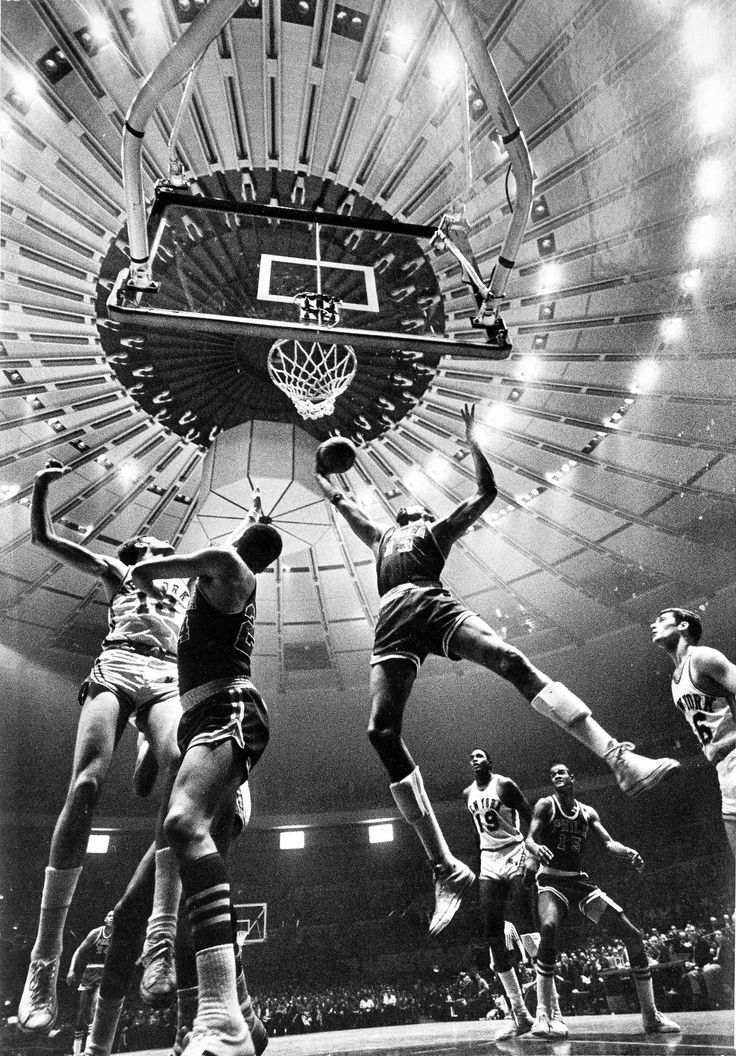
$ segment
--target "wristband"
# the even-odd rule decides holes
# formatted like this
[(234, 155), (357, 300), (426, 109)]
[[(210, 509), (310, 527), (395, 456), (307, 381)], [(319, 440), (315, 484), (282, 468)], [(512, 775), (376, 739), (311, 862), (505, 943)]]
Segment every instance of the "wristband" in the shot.
[(340, 492), (336, 492), (329, 500), (331, 504), (336, 505), (339, 501), (344, 499), (344, 495)]

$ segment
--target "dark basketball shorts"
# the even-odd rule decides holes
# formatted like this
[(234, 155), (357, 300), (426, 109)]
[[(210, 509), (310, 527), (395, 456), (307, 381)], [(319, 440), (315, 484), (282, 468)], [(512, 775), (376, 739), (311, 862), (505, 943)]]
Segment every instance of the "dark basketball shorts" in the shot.
[(546, 892), (551, 893), (560, 900), (569, 912), (571, 905), (576, 905), (581, 913), (596, 924), (609, 906), (614, 912), (622, 912), (622, 908), (607, 895), (584, 873), (561, 875), (546, 871), (542, 866), (537, 875), (537, 884), (539, 893)]
[(175, 657), (164, 658), (121, 648), (110, 648), (104, 650), (95, 661), (89, 674), (79, 691), (79, 702), (82, 706), (90, 689), (107, 690), (116, 695), (122, 707), (127, 709), (126, 720), (132, 723), (139, 729), (143, 729), (146, 717), (154, 705), (163, 702), (179, 708), (178, 672)]
[(103, 972), (103, 964), (90, 964), (85, 967), (78, 988), (79, 991), (93, 991), (98, 989), (101, 983)]
[(181, 697), (183, 713), (178, 730), (178, 744), (182, 757), (189, 748), (197, 745), (214, 746), (229, 740), (234, 742), (242, 758), (246, 773), (254, 767), (265, 749), (269, 738), (269, 718), (265, 703), (251, 681), (245, 678), (216, 680), (190, 690)]
[(451, 650), (451, 639), (458, 627), (469, 618), (477, 615), (440, 586), (422, 586), (414, 584), (402, 584), (388, 592), (381, 600), (372, 657), (370, 663), (374, 665), (392, 659), (406, 659), (415, 664), (417, 671), (429, 654), (448, 657), (452, 660), (460, 660)]

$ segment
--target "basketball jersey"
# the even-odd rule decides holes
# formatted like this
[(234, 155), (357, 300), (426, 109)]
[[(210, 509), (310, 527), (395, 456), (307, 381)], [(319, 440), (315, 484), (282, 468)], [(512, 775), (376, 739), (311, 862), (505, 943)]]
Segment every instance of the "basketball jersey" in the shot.
[(256, 586), (241, 610), (235, 613), (224, 613), (214, 607), (197, 585), (180, 631), (178, 648), (179, 687), (182, 695), (197, 687), (219, 680), (249, 679), (251, 672), (251, 654), (254, 643), (254, 627), (256, 615)]
[(165, 597), (159, 600), (150, 597), (135, 587), (131, 578), (132, 569), (128, 568), (120, 585), (108, 605), (108, 633), (102, 644), (102, 649), (113, 648), (117, 645), (140, 646), (146, 648), (159, 648), (175, 656), (178, 636), (190, 597), (187, 580), (156, 580), (156, 584), (164, 590)]
[(573, 812), (568, 815), (562, 809), (556, 796), (549, 797), (553, 808), (552, 818), (544, 823), (541, 834), (537, 839), (537, 843), (548, 847), (553, 854), (553, 860), (547, 865), (542, 865), (540, 872), (548, 869), (568, 873), (582, 873), (582, 856), (584, 852), (589, 828), (587, 817), (583, 805), (576, 800)]
[(736, 700), (731, 696), (709, 696), (694, 685), (690, 670), (691, 655), (687, 655), (681, 668), (679, 675), (673, 675), (671, 687), (674, 704), (682, 713), (691, 727), (701, 746), (703, 752), (711, 763), (717, 763), (736, 748), (736, 723), (734, 716), (736, 709)]
[(402, 526), (396, 526), (388, 528), (380, 540), (377, 561), (377, 575), (378, 591), (380, 598), (399, 584), (418, 583), (440, 585), (440, 577), (446, 561), (435, 539), (430, 525), (421, 519)]
[(84, 968), (103, 967), (110, 945), (112, 930), (106, 935), (104, 925), (91, 930), (84, 942), (84, 948), (80, 956)]
[(498, 776), (494, 774), (485, 789), (480, 789), (475, 781), (471, 786), (467, 799), (467, 806), (472, 816), (479, 834), (481, 850), (497, 851), (522, 842), (523, 837), (519, 827), (518, 812), (513, 808), (502, 804), (499, 799)]

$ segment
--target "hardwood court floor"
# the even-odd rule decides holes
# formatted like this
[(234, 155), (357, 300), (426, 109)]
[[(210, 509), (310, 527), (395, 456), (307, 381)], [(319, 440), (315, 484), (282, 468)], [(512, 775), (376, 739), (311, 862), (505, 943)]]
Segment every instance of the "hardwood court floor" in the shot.
[[(569, 1017), (566, 1021), (570, 1029), (570, 1037), (563, 1041), (549, 1041), (520, 1039), (496, 1044), (492, 1039), (501, 1026), (498, 1022), (430, 1023), (391, 1028), (387, 1027), (271, 1038), (265, 1056), (341, 1056), (363, 1052), (374, 1056), (452, 1056), (494, 1056), (498, 1053), (532, 1056), (664, 1056), (669, 1053), (685, 1056), (732, 1056), (736, 1051), (733, 1045), (734, 1015), (730, 1012), (721, 1012), (678, 1013), (674, 1017), (684, 1030), (681, 1035), (650, 1036), (642, 1034), (640, 1016), (633, 1015)], [(149, 1051), (138, 1056), (162, 1056)]]

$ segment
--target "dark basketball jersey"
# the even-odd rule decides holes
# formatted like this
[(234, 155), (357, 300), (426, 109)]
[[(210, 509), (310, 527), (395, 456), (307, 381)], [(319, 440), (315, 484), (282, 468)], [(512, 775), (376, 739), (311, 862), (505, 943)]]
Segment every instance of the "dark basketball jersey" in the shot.
[(572, 814), (566, 814), (562, 809), (556, 796), (549, 797), (553, 808), (552, 818), (543, 825), (542, 833), (537, 842), (548, 847), (553, 853), (554, 857), (548, 868), (569, 873), (583, 872), (581, 864), (588, 832), (588, 822), (583, 805), (576, 801)]
[(381, 597), (399, 584), (414, 583), (440, 585), (440, 577), (445, 564), (445, 559), (434, 537), (431, 526), (419, 519), (404, 526), (397, 526), (387, 529), (380, 541), (377, 562), (377, 574), (378, 592)]
[(178, 652), (179, 686), (182, 695), (197, 687), (216, 681), (226, 679), (251, 678), (251, 654), (254, 642), (254, 626), (256, 614), (256, 593), (255, 586), (241, 611), (234, 613), (224, 613), (215, 608), (197, 585), (179, 633)]
[(73, 959), (75, 970), (97, 967), (101, 968), (104, 964), (108, 952), (111, 939), (112, 928), (106, 934), (104, 925), (92, 930), (87, 936), (76, 952)]
[(159, 648), (175, 656), (177, 639), (190, 597), (187, 580), (156, 580), (157, 585), (165, 591), (164, 599), (153, 599), (137, 589), (130, 578), (132, 569), (128, 568), (122, 581), (108, 605), (108, 633), (102, 645), (103, 649), (113, 648), (117, 645), (138, 646), (145, 648)]

